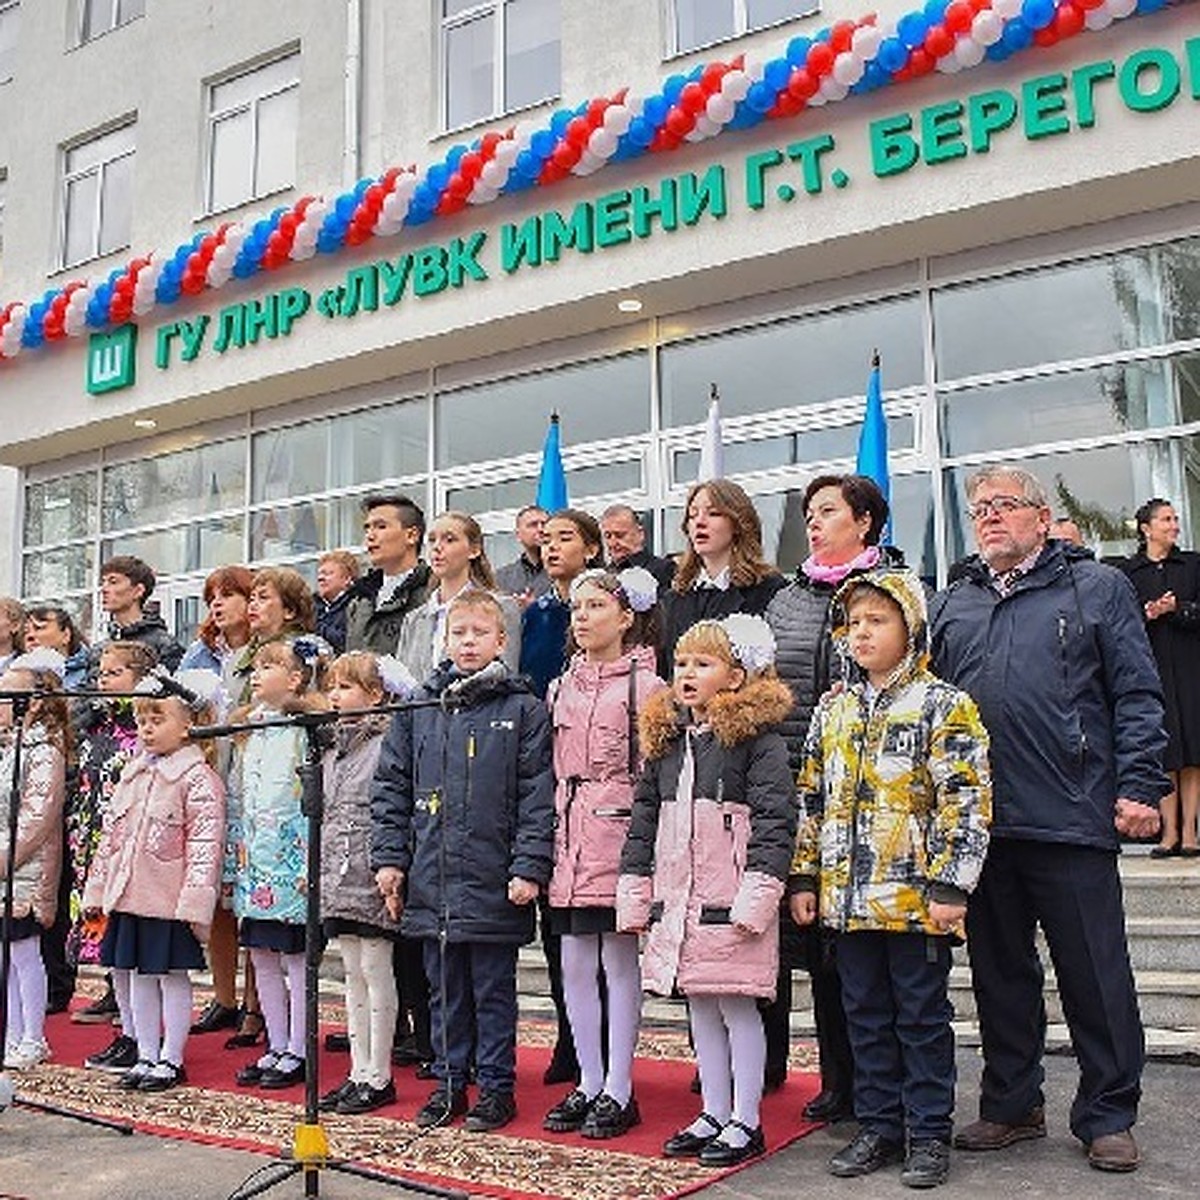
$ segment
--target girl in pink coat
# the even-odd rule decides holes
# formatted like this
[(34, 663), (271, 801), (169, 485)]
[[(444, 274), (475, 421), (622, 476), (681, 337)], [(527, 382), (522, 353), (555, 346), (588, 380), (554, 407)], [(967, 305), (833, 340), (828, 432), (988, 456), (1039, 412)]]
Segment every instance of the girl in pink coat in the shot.
[(190, 725), (211, 713), (207, 703), (221, 686), (215, 673), (184, 670), (175, 678), (192, 703), (174, 694), (133, 701), (141, 751), (126, 764), (104, 815), (101, 837), (84, 892), (85, 912), (108, 917), (99, 960), (115, 974), (128, 973), (138, 1062), (121, 1076), (121, 1087), (146, 1092), (164, 1091), (185, 1081), (184, 1049), (191, 1019), (192, 993), (188, 971), (204, 969), (202, 943), (207, 940), (219, 889), (225, 825), (225, 789), (198, 746), (188, 741)]
[(673, 690), (651, 699), (640, 720), (640, 737), (647, 764), (636, 790), (629, 834), (621, 858), (617, 898), (617, 929), (647, 932), (641, 970), (647, 990), (668, 996), (676, 986), (687, 996), (704, 1106), (700, 1116), (665, 1142), (668, 1157), (695, 1157), (709, 1166), (732, 1166), (765, 1150), (759, 1115), (767, 1046), (757, 1001), (774, 997), (777, 970), (779, 909), (796, 830), (796, 794), (784, 741), (775, 727), (792, 710), (792, 693), (774, 674), (774, 638), (762, 618), (738, 614), (693, 625), (675, 645)]
[[(547, 698), (553, 722), (557, 820), (554, 871), (549, 887), (551, 929), (561, 934), (564, 995), (580, 1070), (580, 1084), (546, 1115), (544, 1128), (600, 1139), (619, 1136), (641, 1120), (630, 1079), (641, 1008), (637, 935), (616, 932), (615, 903), (619, 859), (630, 821), (633, 790), (640, 764), (636, 733), (637, 717), (649, 695), (666, 687), (655, 673), (654, 622), (657, 586), (653, 576), (640, 567), (614, 574), (594, 569), (577, 576), (570, 590), (572, 638), (578, 650), (564, 674), (550, 685)], [(601, 971), (607, 988), (607, 1071), (602, 1044)]]

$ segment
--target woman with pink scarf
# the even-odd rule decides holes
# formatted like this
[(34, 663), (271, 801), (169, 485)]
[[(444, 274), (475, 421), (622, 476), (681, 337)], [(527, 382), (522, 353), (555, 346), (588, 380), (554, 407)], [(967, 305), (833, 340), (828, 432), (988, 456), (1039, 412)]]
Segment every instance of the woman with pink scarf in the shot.
[[(789, 584), (773, 596), (764, 615), (777, 641), (776, 669), (793, 694), (796, 706), (780, 728), (786, 740), (792, 769), (798, 769), (813, 709), (823, 692), (843, 679), (843, 664), (838, 660), (831, 637), (830, 607), (833, 594), (847, 577), (870, 570), (882, 560), (898, 565), (903, 558), (896, 550), (878, 545), (888, 522), (889, 505), (875, 483), (863, 475), (816, 477), (807, 487), (803, 502), (810, 553)], [(783, 921), (780, 977), (774, 1004), (763, 1013), (768, 1043), (767, 1086), (785, 1074), (789, 1039), (788, 1016), (791, 1004), (791, 965), (805, 966), (811, 974), (821, 1073), (821, 1091), (802, 1110), (805, 1120), (835, 1121), (852, 1117), (852, 1062), (832, 941), (814, 926), (802, 931)]]

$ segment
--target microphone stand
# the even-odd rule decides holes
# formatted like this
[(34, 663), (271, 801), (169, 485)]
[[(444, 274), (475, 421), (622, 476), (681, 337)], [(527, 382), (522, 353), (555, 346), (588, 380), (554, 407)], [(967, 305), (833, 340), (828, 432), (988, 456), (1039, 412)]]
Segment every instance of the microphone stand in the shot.
[[(24, 723), (31, 701), (41, 693), (34, 691), (0, 691), (0, 700), (12, 703), (13, 760), (7, 830), (7, 866), (4, 883), (2, 925), (0, 940), (0, 1045), (7, 1045), (9, 983), (12, 966), (12, 934), (14, 919), (15, 864), (21, 796), (21, 773)], [(71, 1119), (129, 1136), (134, 1132), (132, 1125), (67, 1108), (31, 1100), (19, 1095), (0, 1065), (0, 1098), (8, 1093), (14, 1106)]]
[(306, 1029), (305, 1120), (294, 1128), (291, 1156), (278, 1163), (274, 1172), (256, 1183), (246, 1183), (229, 1200), (245, 1200), (263, 1193), (303, 1171), (306, 1198), (319, 1196), (319, 1172), (328, 1169), (449, 1200), (468, 1200), (468, 1194), (460, 1190), (443, 1188), (351, 1162), (331, 1160), (327, 1136), (320, 1122), (318, 1074), (318, 983), (320, 960), (320, 905), (321, 833), (324, 810), (322, 729), (344, 718), (443, 706), (453, 700), (434, 699), (405, 701), (364, 709), (306, 712), (242, 723), (193, 727), (188, 736), (193, 740), (207, 740), (270, 727), (302, 728), (306, 736), (306, 757), (297, 770), (302, 786), (302, 811), (307, 821), (305, 980)]

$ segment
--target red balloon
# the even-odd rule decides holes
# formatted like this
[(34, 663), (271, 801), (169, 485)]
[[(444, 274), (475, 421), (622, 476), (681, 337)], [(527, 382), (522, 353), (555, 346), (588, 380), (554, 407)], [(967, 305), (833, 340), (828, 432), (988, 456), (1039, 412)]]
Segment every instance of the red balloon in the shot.
[(674, 151), (681, 143), (683, 139), (667, 128), (658, 130), (648, 149), (652, 152)]
[(569, 167), (564, 168), (552, 157), (545, 162), (539, 178), (539, 183), (544, 185), (559, 181), (568, 177), (570, 173)]
[(494, 155), (496, 148), (503, 139), (501, 135), (493, 131), (490, 131), (482, 136), (479, 153), (486, 158), (490, 158)]
[(842, 21), (836, 23), (832, 28), (828, 46), (834, 54), (846, 52), (851, 48), (853, 35), (857, 25), (852, 21)]
[(807, 66), (809, 71), (817, 77), (828, 74), (832, 69), (835, 56), (834, 52), (827, 43), (815, 42), (809, 49), (807, 57)]
[(1034, 40), (1036, 44), (1043, 48), (1048, 48), (1056, 45), (1060, 38), (1054, 23), (1052, 23), (1034, 32)]
[(971, 26), (974, 14), (967, 0), (952, 0), (945, 10), (943, 21), (945, 28), (955, 34), (965, 33)]
[(1077, 0), (1060, 5), (1056, 13), (1054, 27), (1060, 38), (1067, 38), (1076, 35), (1084, 28), (1085, 22), (1083, 9), (1077, 6)]
[(944, 57), (953, 51), (955, 44), (955, 38), (944, 26), (934, 25), (929, 28), (924, 41), (924, 48), (934, 59)]
[(727, 65), (718, 61), (706, 65), (702, 73), (700, 81), (702, 87), (710, 94), (719, 89), (722, 79), (729, 69)]
[(585, 117), (575, 117), (568, 123), (565, 133), (565, 141), (580, 151), (587, 145), (591, 130), (591, 126)]
[(279, 232), (289, 239), (293, 237), (296, 229), (299, 223), (299, 218), (293, 213), (288, 213), (281, 217), (278, 228)]
[(1103, 2), (1103, 0), (1074, 0), (1075, 5), (1085, 11), (1089, 11), (1098, 8)]
[(668, 131), (680, 139), (684, 138), (694, 127), (695, 123), (694, 117), (679, 107), (672, 107), (667, 116), (665, 124)]
[(767, 117), (792, 117), (802, 111), (805, 106), (804, 100), (793, 95), (789, 90), (785, 90), (780, 96), (772, 110), (768, 112)]
[(679, 108), (694, 117), (704, 110), (707, 102), (708, 96), (701, 84), (694, 81), (686, 84), (680, 95), (678, 103)]
[(918, 77), (932, 72), (936, 65), (936, 59), (923, 47), (917, 47), (911, 51), (908, 69), (913, 77)]
[(269, 237), (267, 243), (267, 250), (276, 254), (286, 254), (290, 247), (289, 239), (280, 229), (276, 229)]
[(203, 275), (198, 275), (188, 270), (184, 274), (181, 280), (180, 285), (182, 291), (190, 295), (197, 295), (205, 288), (205, 279)]
[(467, 152), (459, 162), (458, 173), (466, 180), (472, 184), (477, 180), (484, 166), (484, 160), (478, 152)]
[(603, 122), (605, 112), (609, 105), (609, 100), (604, 97), (598, 97), (589, 102), (587, 113), (587, 117), (590, 127), (594, 128)]
[(992, 7), (992, 0), (968, 0), (973, 13), (977, 14), (982, 11)]
[(794, 98), (805, 101), (817, 92), (819, 83), (806, 68), (796, 68), (792, 73), (789, 79), (787, 90)]
[(456, 196), (446, 193), (439, 202), (437, 210), (442, 215), (448, 215), (461, 211), (466, 205), (466, 201), (465, 197)]
[(465, 201), (472, 189), (472, 183), (460, 174), (455, 174), (450, 179), (447, 185), (445, 195)]
[(568, 142), (561, 142), (552, 153), (551, 160), (565, 173), (569, 173), (571, 169), (579, 160), (581, 148)]

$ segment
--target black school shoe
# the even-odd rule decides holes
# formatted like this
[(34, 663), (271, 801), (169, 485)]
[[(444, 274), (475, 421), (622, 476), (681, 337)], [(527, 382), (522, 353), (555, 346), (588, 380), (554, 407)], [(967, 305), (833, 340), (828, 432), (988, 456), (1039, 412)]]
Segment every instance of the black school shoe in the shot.
[(625, 1105), (621, 1105), (611, 1096), (606, 1093), (602, 1093), (593, 1103), (589, 1112), (580, 1129), (581, 1137), (602, 1140), (619, 1137), (641, 1122), (640, 1113), (636, 1100), (632, 1095)]
[(166, 1060), (162, 1060), (150, 1069), (140, 1080), (137, 1086), (138, 1092), (159, 1092), (168, 1090), (186, 1082), (186, 1072), (183, 1066), (174, 1064)]
[(592, 1108), (594, 1102), (580, 1089), (575, 1089), (549, 1111), (543, 1121), (543, 1129), (554, 1132), (572, 1132), (580, 1129), (584, 1124)]
[(318, 1101), (318, 1110), (322, 1112), (330, 1112), (337, 1111), (339, 1103), (354, 1092), (359, 1085), (348, 1076), (341, 1084), (323, 1094)]
[(455, 1118), (465, 1113), (468, 1107), (466, 1091), (461, 1088), (448, 1090), (443, 1084), (437, 1088), (422, 1107), (415, 1115), (414, 1122), (420, 1128), (428, 1128), (447, 1124)]
[(263, 1070), (258, 1086), (266, 1090), (282, 1090), (304, 1082), (306, 1073), (306, 1061), (289, 1053), (280, 1056), (276, 1064)]
[(831, 1175), (844, 1178), (863, 1176), (900, 1161), (904, 1156), (904, 1147), (900, 1142), (889, 1140), (877, 1133), (869, 1131), (861, 1131), (853, 1140), (831, 1157), (828, 1168)]
[(190, 1027), (189, 1033), (198, 1035), (237, 1027), (240, 1015), (239, 1010), (235, 1007), (225, 1007), (214, 998), (208, 1004), (197, 1019)]
[(364, 1114), (394, 1103), (396, 1099), (395, 1083), (389, 1079), (386, 1084), (378, 1088), (366, 1083), (357, 1084), (353, 1090), (339, 1102), (336, 1111), (342, 1115)]
[(724, 1140), (720, 1134), (701, 1149), (699, 1156), (700, 1165), (726, 1168), (738, 1165), (754, 1157), (758, 1157), (765, 1153), (765, 1140), (761, 1126), (752, 1129), (733, 1118), (725, 1128), (733, 1127), (740, 1131), (747, 1139), (739, 1145)]
[(465, 1128), (471, 1132), (487, 1132), (499, 1129), (507, 1125), (515, 1118), (517, 1110), (514, 1096), (511, 1092), (493, 1091), (483, 1091), (475, 1104), (466, 1114)]
[(698, 1158), (704, 1147), (714, 1140), (721, 1131), (722, 1127), (718, 1121), (709, 1114), (702, 1112), (696, 1120), (705, 1122), (711, 1133), (695, 1134), (687, 1127), (673, 1135), (663, 1144), (663, 1156), (670, 1158)]
[(124, 1072), (133, 1067), (138, 1061), (137, 1046), (136, 1040), (121, 1033), (105, 1049), (85, 1059), (84, 1066), (89, 1069), (111, 1072)]
[(941, 1140), (931, 1139), (911, 1143), (900, 1177), (901, 1183), (908, 1187), (921, 1189), (939, 1186), (948, 1180), (950, 1165), (950, 1142)]

